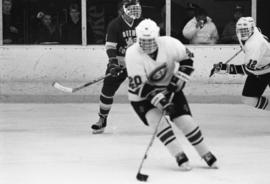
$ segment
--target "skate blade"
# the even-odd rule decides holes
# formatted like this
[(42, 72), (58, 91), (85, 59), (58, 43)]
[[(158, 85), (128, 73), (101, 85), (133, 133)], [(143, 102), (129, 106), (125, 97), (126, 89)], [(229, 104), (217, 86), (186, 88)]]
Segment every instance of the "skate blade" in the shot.
[(104, 133), (105, 129), (106, 128), (102, 128), (98, 130), (93, 130), (92, 133), (95, 134), (100, 134)]
[(192, 169), (192, 167), (188, 164), (190, 163), (183, 163), (180, 167), (179, 165), (180, 170), (185, 172), (193, 170)]
[(215, 162), (209, 167), (212, 169), (219, 169), (219, 168), (216, 162)]

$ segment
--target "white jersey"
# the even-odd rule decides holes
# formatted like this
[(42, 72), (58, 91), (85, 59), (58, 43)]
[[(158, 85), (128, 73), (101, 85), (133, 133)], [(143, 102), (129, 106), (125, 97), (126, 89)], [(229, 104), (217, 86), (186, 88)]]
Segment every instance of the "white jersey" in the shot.
[(167, 36), (162, 36), (157, 38), (158, 51), (157, 56), (155, 61), (149, 55), (142, 51), (138, 43), (137, 42), (127, 49), (126, 54), (126, 66), (129, 80), (129, 84), (128, 95), (130, 101), (140, 101), (146, 98), (140, 96), (140, 91), (144, 85), (144, 83), (148, 81), (147, 78), (152, 71), (163, 64), (166, 63), (167, 68), (166, 69), (167, 71), (164, 77), (159, 82), (155, 83), (155, 86), (167, 86), (169, 83), (174, 73), (178, 70), (179, 62), (185, 59), (188, 59), (190, 53), (182, 43), (178, 40), (174, 38)]
[(256, 27), (253, 34), (248, 40), (247, 40), (243, 47), (243, 49), (245, 53), (245, 62), (246, 70), (251, 73), (256, 75), (260, 75), (268, 73), (270, 73), (270, 45), (266, 39), (264, 37), (259, 31)]

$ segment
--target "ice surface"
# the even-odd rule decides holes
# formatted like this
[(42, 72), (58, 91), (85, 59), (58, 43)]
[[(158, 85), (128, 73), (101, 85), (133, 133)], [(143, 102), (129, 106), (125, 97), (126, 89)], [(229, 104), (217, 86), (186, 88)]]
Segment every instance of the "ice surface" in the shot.
[[(143, 125), (128, 104), (114, 104), (108, 122), (108, 126), (105, 133), (101, 135), (91, 135), (90, 130), (90, 124), (94, 123), (97, 119), (98, 104), (0, 104), (0, 184), (130, 184), (141, 183), (135, 178), (141, 160), (151, 136), (151, 130)], [(159, 141), (155, 141), (141, 172), (150, 176), (147, 183), (156, 184), (270, 184), (270, 112), (257, 110), (243, 105), (201, 104), (190, 104), (194, 117), (199, 123), (204, 134), (205, 139), (218, 158), (220, 169), (216, 170), (208, 168), (195, 151), (184, 138), (180, 131), (175, 130), (189, 157), (193, 170), (189, 172), (183, 172), (178, 169), (175, 161)]]

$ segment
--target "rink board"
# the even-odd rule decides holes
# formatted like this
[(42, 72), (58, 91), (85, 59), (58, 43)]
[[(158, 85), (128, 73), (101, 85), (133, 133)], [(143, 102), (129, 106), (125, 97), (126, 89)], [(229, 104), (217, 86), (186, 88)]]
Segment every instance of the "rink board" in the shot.
[[(63, 103), (67, 102), (80, 103), (86, 100), (88, 102), (97, 102), (93, 99), (97, 99), (100, 92), (101, 82), (71, 95), (56, 90), (50, 85), (56, 81), (71, 87), (80, 85), (103, 75), (107, 64), (107, 58), (104, 46), (100, 45), (92, 46), (38, 46), (1, 46), (0, 49), (0, 102), (32, 102), (41, 103), (52, 102)], [(235, 76), (229, 75), (215, 75), (209, 79), (210, 71), (214, 63), (220, 62), (224, 62), (236, 53), (240, 49), (238, 45), (193, 46), (188, 44), (187, 46), (194, 54), (194, 64), (195, 70), (190, 83), (186, 86), (185, 93), (193, 99), (198, 99), (202, 97), (205, 101), (209, 100), (210, 103), (214, 101), (219, 103), (220, 99), (214, 100), (216, 96), (224, 96), (231, 97), (229, 101), (223, 100), (224, 104), (233, 101), (241, 102), (238, 98), (241, 93), (245, 77), (240, 75)], [(127, 91), (127, 80), (117, 92), (117, 100), (123, 101), (126, 97)], [(230, 63), (241, 63), (243, 60), (243, 53), (241, 53)]]

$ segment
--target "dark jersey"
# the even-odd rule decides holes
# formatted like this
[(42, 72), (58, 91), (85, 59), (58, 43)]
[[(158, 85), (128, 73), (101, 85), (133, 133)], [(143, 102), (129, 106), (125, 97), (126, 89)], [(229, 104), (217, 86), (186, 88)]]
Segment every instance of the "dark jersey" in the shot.
[(136, 43), (136, 37), (135, 28), (139, 23), (142, 20), (140, 19), (135, 19), (133, 23), (131, 25), (122, 18), (122, 16), (118, 16), (118, 17), (112, 20), (109, 25), (107, 30), (106, 41), (106, 45), (116, 45), (117, 56), (124, 56), (127, 48), (133, 44), (135, 41)]

